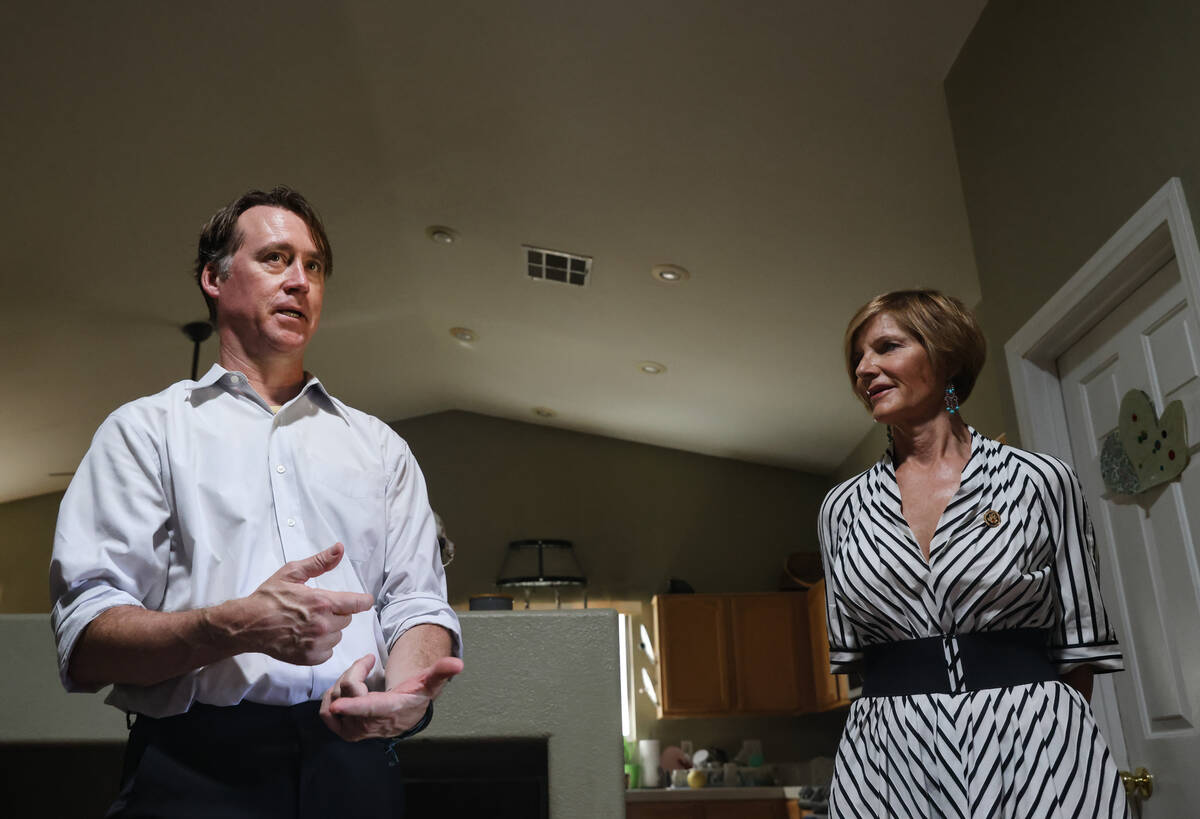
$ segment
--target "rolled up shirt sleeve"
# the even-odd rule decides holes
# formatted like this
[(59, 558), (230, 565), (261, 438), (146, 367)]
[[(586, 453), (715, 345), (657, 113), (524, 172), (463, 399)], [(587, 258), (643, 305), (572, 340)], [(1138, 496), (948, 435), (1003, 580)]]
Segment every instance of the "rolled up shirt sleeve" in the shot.
[(1064, 463), (1055, 460), (1048, 475), (1050, 500), (1050, 525), (1056, 548), (1053, 571), (1054, 593), (1058, 617), (1057, 628), (1050, 629), (1049, 654), (1060, 674), (1080, 666), (1088, 665), (1096, 674), (1123, 670), (1122, 654), (1114, 627), (1101, 600), (1094, 533), (1081, 486), (1073, 470)]
[(381, 628), (389, 650), (404, 632), (419, 624), (438, 624), (452, 635), (453, 656), (461, 657), (463, 649), (460, 625), (457, 616), (448, 603), (445, 574), (441, 563), (436, 524), (429, 502), (424, 477), (407, 444), (397, 437), (391, 445), (397, 447), (395, 468), (386, 485), (386, 531), (384, 569), (381, 588), (377, 600)]
[(118, 606), (156, 607), (165, 594), (171, 538), (171, 515), (159, 453), (150, 433), (148, 419), (134, 407), (126, 406), (111, 415), (99, 428), (60, 505), (50, 568), (51, 622), (55, 634), (60, 680), (68, 691), (96, 690), (76, 683), (67, 673), (72, 653), (85, 628), (103, 611)]

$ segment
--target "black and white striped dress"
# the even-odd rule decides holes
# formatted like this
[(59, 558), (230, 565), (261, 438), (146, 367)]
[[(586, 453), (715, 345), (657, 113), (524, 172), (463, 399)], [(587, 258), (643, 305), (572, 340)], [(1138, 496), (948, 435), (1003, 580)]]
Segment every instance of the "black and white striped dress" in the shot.
[[(958, 489), (938, 523), (927, 563), (901, 511), (901, 500), (890, 453), (865, 472), (835, 487), (824, 500), (820, 515), (820, 539), (826, 574), (831, 666), (836, 673), (857, 669), (863, 645), (944, 635), (950, 691), (963, 690), (953, 634), (1019, 628), (1044, 628), (1050, 633), (1049, 656), (1062, 673), (1085, 663), (1100, 673), (1123, 668), (1115, 632), (1100, 600), (1093, 537), (1078, 479), (1061, 460), (1001, 445), (971, 430), (971, 454)], [(838, 752), (830, 805), (832, 817), (940, 817), (1069, 819), (1128, 816), (1125, 797), (1114, 763), (1085, 699), (1068, 685), (1056, 681), (962, 693), (862, 698), (853, 702)]]

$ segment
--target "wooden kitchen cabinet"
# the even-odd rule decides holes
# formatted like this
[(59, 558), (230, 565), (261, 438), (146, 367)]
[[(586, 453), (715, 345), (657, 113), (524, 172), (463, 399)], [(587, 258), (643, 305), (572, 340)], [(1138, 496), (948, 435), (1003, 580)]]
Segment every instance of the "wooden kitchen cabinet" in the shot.
[(653, 599), (655, 634), (659, 660), (659, 717), (708, 717), (741, 714), (798, 714), (831, 709), (848, 702), (848, 688), (843, 677), (828, 674), (828, 644), (825, 631), (824, 582), (810, 591), (748, 594), (659, 595)]
[(659, 716), (701, 716), (731, 712), (733, 705), (732, 670), (729, 652), (728, 595), (667, 595), (653, 598), (659, 677)]
[(738, 799), (734, 800), (706, 801), (636, 802), (626, 804), (626, 819), (788, 819), (787, 804), (784, 799)]
[(704, 819), (702, 811), (703, 803), (695, 802), (638, 802), (636, 803), (626, 803), (626, 819)]
[(710, 802), (704, 804), (703, 819), (787, 819), (787, 809), (785, 800), (779, 799), (768, 800), (764, 799), (745, 800)]
[(737, 713), (759, 714), (801, 713), (812, 709), (811, 651), (808, 632), (808, 612), (801, 592), (730, 595), (729, 610), (733, 664), (734, 709)]

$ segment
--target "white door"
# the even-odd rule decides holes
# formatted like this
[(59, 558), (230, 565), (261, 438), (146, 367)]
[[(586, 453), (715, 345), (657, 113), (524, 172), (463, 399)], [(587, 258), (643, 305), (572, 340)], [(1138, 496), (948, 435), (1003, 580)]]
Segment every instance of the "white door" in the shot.
[(1102, 483), (1099, 457), (1104, 437), (1117, 427), (1120, 399), (1134, 387), (1150, 395), (1159, 414), (1170, 400), (1182, 399), (1190, 422), (1188, 447), (1195, 454), (1200, 436), (1200, 327), (1189, 304), (1176, 261), (1172, 259), (1059, 358), (1058, 365), (1074, 460), (1092, 512), (1106, 606), (1115, 621), (1124, 649), (1126, 672), (1113, 676), (1130, 770), (1143, 766), (1155, 776), (1153, 796), (1141, 806), (1144, 819), (1169, 819), (1200, 815), (1200, 563), (1200, 454), (1179, 479), (1131, 499), (1110, 495)]

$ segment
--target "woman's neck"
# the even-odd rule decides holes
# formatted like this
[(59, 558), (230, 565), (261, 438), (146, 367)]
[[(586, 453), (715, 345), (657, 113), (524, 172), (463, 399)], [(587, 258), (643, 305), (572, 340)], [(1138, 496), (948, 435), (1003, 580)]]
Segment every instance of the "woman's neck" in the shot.
[(891, 429), (894, 446), (893, 453), (897, 465), (907, 461), (924, 466), (938, 462), (948, 457), (959, 456), (964, 460), (970, 456), (971, 438), (970, 431), (957, 413), (951, 414), (943, 410), (934, 416), (915, 423), (893, 425)]

